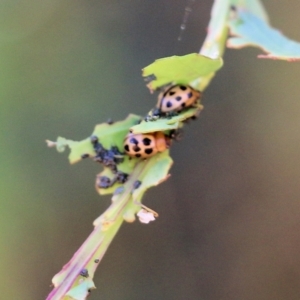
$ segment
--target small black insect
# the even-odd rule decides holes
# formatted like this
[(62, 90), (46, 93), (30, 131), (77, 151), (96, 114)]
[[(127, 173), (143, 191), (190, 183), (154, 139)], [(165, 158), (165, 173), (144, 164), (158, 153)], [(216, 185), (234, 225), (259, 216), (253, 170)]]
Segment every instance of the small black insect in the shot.
[(82, 269), (79, 275), (83, 277), (84, 277), (88, 278), (89, 276), (88, 270), (86, 269)]
[(180, 141), (182, 139), (183, 135), (183, 130), (181, 129), (173, 129), (175, 130), (171, 130), (169, 133), (169, 138), (176, 141)]
[(118, 195), (123, 193), (125, 189), (124, 186), (119, 186), (119, 187), (115, 189), (113, 195), (115, 195), (113, 196)]
[(124, 183), (127, 181), (129, 175), (126, 173), (119, 171), (118, 171), (116, 175), (116, 181), (123, 184)]
[(107, 121), (107, 124), (112, 125), (114, 122), (110, 117)]
[(98, 137), (94, 136), (90, 138), (93, 145), (94, 150), (96, 154), (94, 157), (94, 161), (98, 162), (109, 168), (115, 173), (117, 172), (117, 164), (118, 164), (124, 161), (124, 157), (123, 153), (120, 152), (116, 146), (113, 146), (109, 149), (105, 149), (103, 146), (99, 141)]
[(91, 136), (90, 139), (92, 144), (98, 143), (98, 137), (96, 136)]
[(106, 176), (99, 176), (97, 177), (97, 181), (96, 183), (97, 187), (102, 188), (109, 188), (113, 184), (111, 179)]
[(112, 186), (117, 182), (122, 184), (126, 182), (128, 178), (129, 175), (126, 173), (119, 171), (117, 171), (114, 177), (111, 180), (109, 177), (105, 176), (98, 176), (97, 179), (96, 183), (97, 187), (106, 189)]
[(147, 76), (145, 76), (144, 79), (145, 82), (150, 82), (157, 79), (155, 75), (153, 74)]
[(133, 189), (137, 189), (141, 186), (142, 182), (138, 180), (136, 180), (133, 184)]

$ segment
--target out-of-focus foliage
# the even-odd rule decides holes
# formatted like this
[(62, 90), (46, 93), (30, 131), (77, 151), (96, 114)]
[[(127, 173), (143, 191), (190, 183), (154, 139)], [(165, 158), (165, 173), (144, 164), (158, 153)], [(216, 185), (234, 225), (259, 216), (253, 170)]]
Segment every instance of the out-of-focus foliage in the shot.
[[(229, 0), (230, 1), (230, 5), (229, 8), (233, 8), (237, 7), (240, 9), (244, 9), (250, 12), (266, 22), (268, 22), (269, 18), (267, 12), (262, 3), (260, 0)], [(220, 0), (218, 1), (226, 3), (228, 0), (224, 1)]]
[(267, 54), (261, 54), (257, 57), (263, 58), (276, 59), (291, 61), (300, 60), (300, 43), (289, 39), (283, 35), (280, 31), (274, 29), (262, 19), (258, 17), (254, 14), (246, 10), (238, 9), (235, 13), (233, 18), (229, 22), (230, 32), (233, 36), (227, 41), (227, 46), (231, 48), (242, 48), (248, 46), (255, 46), (264, 50)]

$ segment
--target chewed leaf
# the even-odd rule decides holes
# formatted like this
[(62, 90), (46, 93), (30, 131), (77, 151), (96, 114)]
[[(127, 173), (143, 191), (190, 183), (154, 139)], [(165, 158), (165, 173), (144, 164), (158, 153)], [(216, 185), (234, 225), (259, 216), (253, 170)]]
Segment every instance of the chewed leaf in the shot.
[(127, 133), (128, 132), (130, 127), (138, 123), (141, 119), (141, 117), (133, 114), (130, 114), (125, 120), (116, 122), (112, 124), (103, 123), (96, 126), (94, 131), (92, 135), (94, 135), (98, 137), (100, 142), (105, 148), (109, 148), (113, 146), (117, 146), (120, 150), (123, 146), (123, 141), (124, 137)]
[(75, 163), (82, 159), (82, 156), (92, 156), (95, 154), (91, 143), (90, 138), (80, 141), (75, 141), (67, 139), (62, 137), (58, 137), (56, 142), (52, 142), (47, 140), (48, 147), (52, 147), (55, 145), (58, 152), (64, 152), (67, 147), (70, 149), (69, 160), (71, 164)]
[(197, 116), (203, 108), (203, 107), (204, 106), (200, 105), (198, 107), (194, 108), (190, 108), (176, 116), (174, 116), (170, 118), (164, 117), (165, 118), (160, 118), (154, 121), (143, 121), (139, 124), (132, 127), (131, 128), (132, 132), (136, 134), (137, 133), (146, 133), (160, 131), (164, 131), (181, 128), (182, 126), (182, 122), (194, 116)]
[(300, 60), (300, 43), (290, 40), (277, 30), (270, 27), (267, 23), (250, 12), (245, 10), (238, 10), (236, 13), (236, 17), (229, 22), (230, 31), (233, 36), (228, 40), (227, 45), (230, 48), (242, 48), (248, 46), (254, 46), (263, 49), (267, 54), (260, 55), (257, 57), (263, 58), (278, 59), (292, 61)]
[(190, 84), (197, 79), (208, 75), (217, 70), (221, 67), (223, 63), (221, 58), (213, 59), (207, 57), (196, 53), (192, 53), (184, 56), (175, 56), (163, 58), (157, 60), (150, 65), (144, 68), (142, 76), (147, 78), (151, 80), (148, 86), (150, 90), (155, 90), (160, 87), (170, 83), (179, 84)]
[[(130, 114), (125, 120), (116, 122), (112, 124), (104, 123), (97, 125), (96, 126), (92, 135), (98, 137), (99, 141), (104, 147), (108, 149), (116, 145), (119, 149), (123, 149), (123, 141), (125, 136), (131, 127), (139, 122), (141, 118), (136, 115)], [(58, 137), (56, 142), (47, 141), (48, 146), (53, 147), (51, 146), (56, 145), (56, 147), (59, 152), (63, 152), (67, 146), (70, 148), (69, 160), (71, 164), (75, 163), (81, 160), (83, 156), (94, 156), (95, 154), (91, 141), (89, 137), (81, 141), (75, 141), (66, 139), (62, 137)]]

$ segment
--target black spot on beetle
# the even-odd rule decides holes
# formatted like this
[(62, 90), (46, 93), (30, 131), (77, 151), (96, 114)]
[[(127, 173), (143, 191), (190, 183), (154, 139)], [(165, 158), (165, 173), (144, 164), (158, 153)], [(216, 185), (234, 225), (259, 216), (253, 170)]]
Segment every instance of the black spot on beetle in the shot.
[(185, 86), (180, 86), (179, 88), (183, 91), (184, 91), (188, 88)]
[(145, 149), (145, 153), (149, 155), (150, 154), (154, 151), (153, 150), (152, 148), (147, 148), (149, 149)]
[(173, 106), (172, 105), (172, 104), (169, 100), (166, 104), (166, 105), (168, 108)]
[(181, 106), (182, 107), (184, 108), (186, 105), (185, 103), (182, 103)]
[(171, 96), (175, 94), (175, 92), (174, 91), (170, 91), (169, 94)]
[(141, 154), (135, 154), (135, 157), (139, 158), (140, 156), (141, 158)]
[(131, 138), (130, 138), (129, 142), (136, 145), (138, 144), (138, 140), (133, 137)]
[(133, 150), (136, 152), (138, 152), (142, 149), (136, 145), (133, 147)]
[(151, 143), (151, 139), (147, 138), (144, 138), (143, 141), (143, 143), (145, 146), (149, 146)]
[(124, 148), (128, 153), (129, 151), (129, 145), (127, 143), (124, 147)]
[(175, 98), (177, 101), (181, 101), (182, 99), (182, 97), (180, 96), (178, 96)]
[(188, 98), (192, 98), (193, 94), (192, 92), (191, 92), (187, 94)]

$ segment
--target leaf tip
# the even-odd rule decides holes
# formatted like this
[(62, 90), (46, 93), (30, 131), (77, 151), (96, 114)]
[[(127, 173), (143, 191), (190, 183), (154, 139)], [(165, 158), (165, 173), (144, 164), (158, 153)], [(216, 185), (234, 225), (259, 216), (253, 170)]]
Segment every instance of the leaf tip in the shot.
[(47, 145), (47, 147), (52, 148), (52, 147), (56, 147), (57, 145), (57, 143), (49, 140), (45, 140), (45, 141)]

